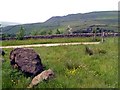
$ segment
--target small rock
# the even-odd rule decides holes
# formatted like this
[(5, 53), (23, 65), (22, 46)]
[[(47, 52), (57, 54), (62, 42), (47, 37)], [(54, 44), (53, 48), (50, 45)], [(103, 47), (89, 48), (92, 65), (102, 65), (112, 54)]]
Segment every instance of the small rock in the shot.
[(36, 85), (40, 83), (40, 82), (44, 80), (48, 80), (54, 77), (55, 76), (54, 72), (50, 69), (46, 70), (45, 70), (33, 78), (30, 84), (27, 88), (31, 88)]
[(86, 46), (85, 47), (85, 53), (91, 55), (93, 55), (93, 51), (90, 47)]

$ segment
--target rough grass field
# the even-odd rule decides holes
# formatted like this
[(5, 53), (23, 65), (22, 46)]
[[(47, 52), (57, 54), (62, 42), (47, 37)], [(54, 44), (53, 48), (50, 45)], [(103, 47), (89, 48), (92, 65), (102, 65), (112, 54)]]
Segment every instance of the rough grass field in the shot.
[[(42, 58), (42, 62), (46, 67), (46, 69), (51, 68), (55, 73), (55, 78), (47, 82), (42, 82), (36, 86), (34, 87), (37, 88), (117, 88), (118, 86), (118, 50), (117, 37), (116, 39), (112, 38), (107, 38), (105, 42), (97, 45), (87, 45), (94, 51), (94, 55), (90, 56), (85, 53), (85, 46), (83, 45), (67, 46), (47, 47), (34, 48), (35, 51), (40, 54), (41, 60)], [(29, 84), (31, 80), (30, 78), (26, 78), (22, 73), (12, 69), (9, 62), (9, 54), (12, 49), (5, 49), (3, 50), (7, 53), (6, 54), (4, 57), (5, 61), (2, 65), (2, 88), (26, 88)]]
[[(0, 63), (0, 89), (2, 89), (2, 63)], [(1, 59), (1, 55), (0, 57)]]
[[(93, 42), (93, 38), (92, 40), (93, 37), (85, 37), (77, 38), (79, 37), (76, 37), (72, 38), (60, 38), (46, 39), (35, 39), (21, 40), (12, 40), (6, 41), (2, 41), (2, 46), (7, 46), (20, 45), (25, 45), (38, 44), (43, 44), (56, 43), (61, 43), (65, 42), (63, 43), (77, 42)], [(100, 39), (100, 37), (97, 37), (98, 42)]]

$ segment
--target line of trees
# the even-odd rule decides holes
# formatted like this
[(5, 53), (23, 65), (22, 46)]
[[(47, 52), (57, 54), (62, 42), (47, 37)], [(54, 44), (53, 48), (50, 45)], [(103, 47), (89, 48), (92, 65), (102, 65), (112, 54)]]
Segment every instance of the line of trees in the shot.
[[(54, 30), (46, 30), (40, 31), (34, 30), (30, 33), (28, 34), (32, 36), (41, 35), (46, 35), (59, 34), (63, 34), (63, 32), (58, 29)], [(16, 39), (21, 40), (23, 40), (24, 36), (26, 36), (25, 31), (25, 29), (22, 25), (16, 34), (2, 34), (2, 38), (11, 37), (16, 37)]]
[(29, 34), (33, 36), (38, 35), (46, 35), (59, 34), (63, 34), (63, 32), (58, 29), (55, 30), (57, 31), (53, 30), (44, 30), (39, 32), (35, 30), (34, 30)]
[[(68, 32), (64, 33), (58, 29), (54, 30), (46, 30), (40, 31), (38, 32), (37, 30), (33, 30), (29, 35), (33, 36), (40, 35), (47, 35), (60, 34), (69, 34), (67, 33)], [(25, 29), (22, 25), (19, 30), (16, 34), (4, 34), (3, 33), (2, 38), (11, 37), (16, 37), (16, 39), (21, 40), (25, 39), (24, 38), (25, 35), (26, 37), (25, 30)], [(91, 33), (93, 33), (93, 41), (96, 41), (96, 35), (97, 31), (100, 31), (101, 29), (97, 27), (98, 28), (93, 28)], [(102, 30), (101, 34), (102, 32), (102, 41), (104, 41), (104, 32), (103, 34), (104, 30)], [(77, 33), (79, 34), (78, 31)], [(73, 34), (74, 34), (74, 33), (73, 32)]]

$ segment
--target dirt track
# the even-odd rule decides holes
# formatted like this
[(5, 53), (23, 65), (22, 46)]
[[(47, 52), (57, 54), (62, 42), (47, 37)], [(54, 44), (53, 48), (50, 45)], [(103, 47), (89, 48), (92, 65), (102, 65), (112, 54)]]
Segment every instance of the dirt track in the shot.
[(29, 47), (44, 47), (42, 46), (47, 47), (54, 46), (58, 46), (71, 45), (75, 45), (84, 44), (82, 45), (91, 44), (99, 44), (101, 42), (79, 42), (77, 43), (61, 43), (47, 44), (37, 44), (29, 45), (25, 45), (11, 46), (1, 46), (0, 48), (16, 48)]

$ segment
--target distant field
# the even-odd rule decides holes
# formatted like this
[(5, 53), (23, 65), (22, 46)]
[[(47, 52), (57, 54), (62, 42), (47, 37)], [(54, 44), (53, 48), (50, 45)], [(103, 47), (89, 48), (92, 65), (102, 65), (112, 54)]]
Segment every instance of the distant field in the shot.
[[(85, 46), (83, 45), (67, 46), (47, 47), (34, 48), (35, 51), (40, 54), (41, 60), (42, 58), (42, 62), (46, 67), (46, 69), (50, 68), (53, 69), (56, 75), (56, 78), (47, 82), (42, 82), (34, 88), (117, 88), (118, 84), (118, 50), (117, 37), (116, 39), (112, 38), (107, 38), (105, 43), (103, 43), (96, 45), (89, 45), (89, 47), (96, 53), (92, 56), (90, 56), (85, 53)], [(2, 87), (5, 88), (26, 88), (29, 84), (31, 80), (30, 78), (27, 78), (22, 75), (24, 74), (22, 74), (16, 70), (12, 70), (12, 69), (9, 62), (9, 54), (12, 49), (5, 49), (3, 50), (7, 53), (6, 54), (4, 57), (5, 61), (2, 66), (2, 79), (3, 79), (2, 83)], [(100, 50), (101, 50), (107, 53), (100, 52)]]
[[(38, 44), (43, 44), (56, 43), (64, 43), (77, 42), (92, 42), (93, 41), (93, 37), (78, 37), (80, 38), (77, 37), (75, 38), (61, 38), (47, 39), (35, 39), (21, 40), (14, 40), (2, 41), (2, 46), (6, 46), (15, 45), (25, 45)], [(99, 36), (98, 38), (97, 36), (97, 40), (100, 40)]]

